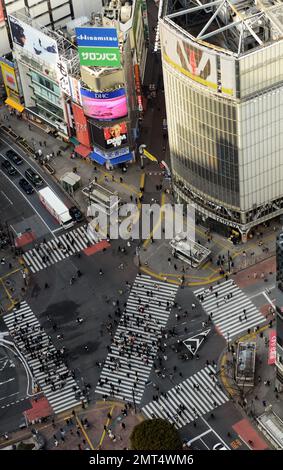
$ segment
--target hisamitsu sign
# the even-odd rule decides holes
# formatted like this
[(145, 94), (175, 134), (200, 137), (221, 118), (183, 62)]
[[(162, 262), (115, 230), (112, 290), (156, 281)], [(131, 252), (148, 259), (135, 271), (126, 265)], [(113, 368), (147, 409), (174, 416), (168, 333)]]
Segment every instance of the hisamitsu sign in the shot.
[(120, 67), (121, 63), (120, 58), (120, 54), (117, 30), (114, 28), (105, 28), (101, 27), (99, 28), (76, 28), (77, 41), (81, 66), (82, 65), (88, 66), (109, 67)]
[(102, 27), (98, 28), (76, 28), (77, 43), (79, 47), (119, 47), (118, 41), (117, 30), (114, 28), (105, 28)]

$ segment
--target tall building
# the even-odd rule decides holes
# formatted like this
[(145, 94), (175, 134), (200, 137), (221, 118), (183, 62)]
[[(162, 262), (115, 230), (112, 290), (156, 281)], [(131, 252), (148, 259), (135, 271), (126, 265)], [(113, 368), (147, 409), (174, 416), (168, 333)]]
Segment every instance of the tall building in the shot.
[(14, 64), (4, 58), (0, 58), (0, 63), (7, 96), (6, 104), (25, 114), (28, 119), (38, 123), (41, 127), (66, 141), (71, 141), (75, 146), (75, 152), (85, 158), (89, 157), (97, 163), (105, 165), (109, 169), (119, 164), (135, 160), (135, 143), (139, 130), (139, 120), (143, 107), (141, 85), (144, 72), (147, 50), (147, 34), (144, 1), (137, 0), (132, 3), (118, 0), (113, 0), (106, 4), (99, 13), (74, 19), (58, 30), (47, 28), (21, 10), (8, 17), (13, 49)]
[(194, 204), (199, 218), (209, 226), (227, 232), (232, 229), (238, 231), (244, 242), (252, 228), (283, 213), (283, 167), (282, 162), (283, 136), (283, 4), (281, 0), (217, 0), (212, 2), (201, 0), (179, 1), (164, 0), (159, 23), (169, 139), (174, 191), (178, 200)]
[[(145, 2), (140, 0), (128, 1), (112, 0), (106, 1), (100, 14), (93, 16), (92, 22), (83, 24), (79, 30), (76, 29), (76, 40), (78, 45), (81, 62), (80, 77), (76, 76), (73, 80), (80, 80), (79, 90), (72, 99), (73, 124), (72, 129), (74, 136), (78, 141), (75, 151), (83, 157), (87, 156), (96, 163), (104, 165), (109, 169), (117, 165), (135, 160), (135, 142), (139, 132), (139, 118), (143, 108), (141, 85), (144, 73), (147, 51), (147, 22)], [(110, 34), (116, 37), (116, 45), (111, 51), (119, 51), (119, 60), (114, 64), (103, 56), (107, 57), (107, 41)], [(95, 60), (81, 58), (88, 50), (95, 51), (90, 53)], [(104, 38), (96, 43), (95, 37)], [(69, 27), (69, 33), (72, 38), (72, 32)], [(82, 41), (81, 37), (87, 38)]]

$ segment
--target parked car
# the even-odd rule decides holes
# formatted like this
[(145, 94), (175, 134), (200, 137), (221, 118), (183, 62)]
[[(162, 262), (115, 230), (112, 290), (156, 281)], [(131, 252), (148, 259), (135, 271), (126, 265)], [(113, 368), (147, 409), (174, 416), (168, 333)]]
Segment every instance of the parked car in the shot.
[(1, 166), (4, 171), (11, 176), (17, 175), (18, 173), (18, 172), (9, 161), (5, 159), (6, 160), (2, 161)]
[(20, 187), (24, 190), (26, 194), (30, 195), (30, 194), (34, 193), (34, 189), (30, 183), (26, 180), (23, 178), (21, 178), (19, 182)]
[(23, 159), (13, 150), (8, 150), (6, 153), (6, 155), (11, 161), (17, 165), (19, 165), (23, 163)]
[(69, 213), (72, 218), (73, 221), (78, 222), (82, 220), (83, 219), (83, 215), (81, 211), (75, 206), (74, 206), (69, 209)]
[(213, 450), (228, 450), (226, 446), (222, 443), (218, 443), (213, 446)]
[(40, 177), (38, 173), (36, 173), (33, 169), (29, 168), (25, 171), (25, 175), (28, 181), (29, 180), (34, 186), (39, 187), (40, 187), (43, 185), (43, 181), (41, 177)]

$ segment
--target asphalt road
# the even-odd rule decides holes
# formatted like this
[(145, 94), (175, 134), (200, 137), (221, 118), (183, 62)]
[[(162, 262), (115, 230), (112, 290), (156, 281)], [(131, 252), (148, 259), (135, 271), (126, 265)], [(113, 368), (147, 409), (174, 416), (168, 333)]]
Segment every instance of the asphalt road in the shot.
[[(13, 143), (6, 138), (0, 137), (0, 165), (5, 158), (7, 150), (12, 149), (24, 159), (23, 164), (17, 166), (13, 164), (19, 174), (10, 177), (4, 170), (0, 168), (1, 186), (2, 191), (1, 196), (3, 199), (6, 210), (3, 210), (3, 216), (13, 228), (14, 232), (24, 232), (25, 228), (29, 228), (36, 232), (38, 237), (44, 236), (49, 233), (55, 233), (60, 227), (56, 220), (48, 212), (41, 203), (37, 193), (40, 188), (34, 188), (35, 192), (31, 195), (26, 194), (19, 185), (19, 180), (25, 176), (25, 170), (32, 168), (41, 176), (44, 182), (43, 187), (47, 185), (56, 192), (62, 201), (69, 207), (73, 205), (71, 201), (67, 198), (62, 190), (54, 183), (53, 179), (46, 174), (39, 165), (24, 153), (18, 146)], [(11, 206), (22, 207), (23, 211), (15, 215), (13, 221), (10, 213)], [(24, 214), (24, 221), (21, 220), (21, 214)], [(13, 208), (12, 212), (19, 210)]]
[[(26, 398), (27, 394), (27, 378), (26, 373), (19, 359), (8, 349), (0, 346), (0, 433), (6, 432), (12, 429), (17, 429), (23, 420), (23, 416), (22, 414), (24, 410), (29, 408), (30, 406)], [(3, 327), (1, 322), (1, 331), (3, 331)]]

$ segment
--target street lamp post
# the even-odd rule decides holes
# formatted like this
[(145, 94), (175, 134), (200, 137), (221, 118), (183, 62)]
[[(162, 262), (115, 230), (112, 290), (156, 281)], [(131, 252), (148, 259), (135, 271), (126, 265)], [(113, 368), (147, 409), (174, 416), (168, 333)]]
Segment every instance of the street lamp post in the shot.
[(229, 249), (227, 253), (228, 259), (228, 271), (230, 274), (231, 269), (230, 262), (230, 253)]
[(132, 390), (133, 401), (135, 414), (136, 414), (136, 407), (135, 394), (134, 387)]

